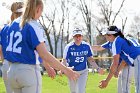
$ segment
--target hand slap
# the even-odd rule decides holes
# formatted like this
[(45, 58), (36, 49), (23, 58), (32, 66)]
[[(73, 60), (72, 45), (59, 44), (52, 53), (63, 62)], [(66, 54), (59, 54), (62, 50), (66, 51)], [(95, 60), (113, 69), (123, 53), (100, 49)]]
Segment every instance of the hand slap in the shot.
[(107, 87), (108, 83), (108, 82), (105, 81), (107, 80), (102, 80), (100, 83), (100, 85), (98, 87), (102, 89)]

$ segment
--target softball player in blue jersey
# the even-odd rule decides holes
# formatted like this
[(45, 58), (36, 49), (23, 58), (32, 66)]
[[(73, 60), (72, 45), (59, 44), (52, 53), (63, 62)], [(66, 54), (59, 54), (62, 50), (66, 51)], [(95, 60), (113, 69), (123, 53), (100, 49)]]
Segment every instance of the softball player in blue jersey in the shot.
[[(7, 32), (10, 24), (6, 24), (8, 25), (5, 25), (3, 29), (1, 30), (0, 34), (1, 40), (0, 45), (1, 43), (2, 56), (1, 54), (3, 62), (2, 69), (2, 75), (6, 89), (6, 93), (12, 93), (12, 90), (8, 82), (7, 77), (7, 72), (9, 68), (9, 63), (6, 58), (7, 53), (6, 55), (7, 40)], [(13, 2), (13, 4), (11, 6), (11, 11), (12, 13), (11, 18), (11, 22), (18, 17), (21, 16), (22, 12), (23, 2)]]
[(119, 61), (119, 60), (121, 56), (120, 54), (122, 53), (126, 56), (127, 56), (130, 61), (134, 63), (130, 63), (133, 65), (134, 65), (135, 70), (134, 74), (135, 73), (136, 90), (136, 93), (140, 93), (140, 87), (139, 85), (140, 81), (139, 77), (140, 79), (139, 75), (140, 77), (139, 69), (140, 55), (139, 57), (140, 53), (140, 47), (137, 47), (133, 45), (130, 41), (126, 39), (119, 29), (115, 26), (110, 26), (105, 30), (103, 30), (105, 31), (101, 33), (104, 34), (106, 39), (108, 40), (106, 41), (112, 42), (111, 50), (113, 55), (113, 62), (110, 68), (110, 71), (106, 79), (101, 81), (100, 83), (101, 83), (99, 87), (101, 88), (105, 88), (108, 84), (110, 80), (114, 74), (116, 72)]
[[(37, 51), (39, 55), (42, 59), (45, 62), (49, 63), (49, 65), (58, 70), (62, 70), (67, 77), (72, 80), (76, 80), (79, 76), (80, 75), (76, 72), (64, 66), (52, 55), (47, 51), (46, 46), (44, 42), (45, 40), (43, 36), (43, 33), (44, 31), (40, 24), (37, 21), (41, 15), (41, 14), (43, 10), (43, 4), (42, 0), (27, 0), (25, 3), (25, 9), (21, 17), (21, 19), (19, 18), (13, 21), (8, 30), (8, 45), (6, 49), (7, 55), (7, 60), (11, 62), (11, 63), (8, 74), (8, 80), (14, 92), (15, 93), (41, 93), (41, 88), (42, 84), (41, 78), (42, 78), (40, 73), (39, 62), (37, 62), (35, 51)], [(44, 62), (45, 66), (46, 68), (46, 64)]]
[[(134, 83), (132, 82), (132, 78), (135, 76), (133, 75), (134, 73), (133, 60), (131, 63), (131, 59), (130, 61), (127, 56), (123, 54), (123, 53), (122, 51), (120, 55), (120, 59), (119, 63), (120, 62), (118, 67), (117, 69), (117, 73), (116, 71), (117, 76), (116, 76), (117, 78), (119, 73), (118, 84), (118, 93), (130, 93), (130, 84)], [(111, 51), (112, 44), (111, 42), (107, 42), (107, 43), (100, 45), (102, 46), (99, 46), (95, 45), (97, 46), (92, 46), (93, 50), (97, 50), (100, 51), (106, 49), (110, 49)], [(140, 45), (133, 39), (130, 39), (128, 40), (132, 43), (131, 44), (137, 47)], [(120, 70), (121, 72), (119, 75)]]
[(63, 64), (69, 67), (72, 67), (74, 71), (78, 72), (80, 75), (80, 76), (77, 81), (69, 80), (69, 84), (71, 93), (85, 93), (86, 83), (88, 75), (87, 59), (88, 61), (89, 59), (89, 61), (94, 67), (95, 68), (99, 71), (98, 72), (102, 74), (103, 73), (103, 69), (100, 69), (94, 61), (93, 56), (93, 54), (90, 46), (87, 42), (83, 41), (83, 35), (81, 30), (77, 29), (73, 31), (73, 37), (74, 41), (73, 41), (68, 44), (67, 45), (64, 50), (63, 57)]
[[(131, 60), (126, 56), (122, 53), (120, 54), (122, 55), (120, 55), (123, 60), (124, 60), (126, 61), (122, 61), (122, 62), (119, 66), (115, 75), (117, 75), (114, 77), (118, 77), (118, 93), (130, 93), (130, 85), (134, 84), (134, 79), (133, 81), (134, 77), (134, 71), (133, 60)], [(137, 41), (133, 39), (128, 39), (134, 46), (139, 47), (139, 43)]]

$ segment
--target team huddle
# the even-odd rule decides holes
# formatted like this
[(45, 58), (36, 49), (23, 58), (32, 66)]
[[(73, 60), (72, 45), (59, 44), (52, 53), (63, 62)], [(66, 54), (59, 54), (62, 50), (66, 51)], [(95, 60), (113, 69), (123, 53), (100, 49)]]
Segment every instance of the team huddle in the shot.
[[(60, 74), (64, 73), (68, 78), (69, 86), (71, 93), (86, 93), (86, 84), (88, 76), (88, 61), (96, 71), (100, 74), (104, 74), (105, 71), (96, 64), (93, 57), (93, 50), (100, 51), (105, 49), (109, 49), (111, 53), (112, 51), (113, 61), (109, 73), (107, 76), (107, 78), (101, 81), (99, 86), (101, 89), (106, 88), (110, 81), (113, 76), (118, 78), (118, 93), (130, 93), (130, 84), (132, 73), (134, 72), (135, 81), (136, 93), (140, 93), (140, 71), (139, 73), (140, 67), (140, 47), (137, 41), (133, 39), (126, 39), (119, 28), (116, 26), (110, 26), (102, 30), (101, 34), (106, 38), (107, 42), (101, 45), (95, 45), (91, 46), (88, 42), (83, 41), (83, 34), (82, 30), (78, 29), (73, 30), (72, 34), (73, 38), (73, 41), (66, 45), (64, 50), (62, 62), (59, 62), (47, 49), (45, 43), (46, 42), (43, 34), (44, 30), (40, 23), (37, 21), (41, 15), (43, 10), (43, 4), (42, 0), (26, 0), (26, 3), (20, 2), (14, 2), (11, 7), (11, 11), (12, 13), (11, 18), (11, 22), (3, 27), (3, 28), (0, 32), (0, 55), (3, 62), (2, 70), (3, 78), (6, 89), (6, 93), (41, 93), (42, 85), (42, 77), (40, 71), (40, 64), (43, 64), (48, 74), (51, 78), (55, 78), (56, 74), (55, 70), (58, 70)], [(38, 61), (40, 57), (42, 61)], [(27, 76), (29, 77), (24, 77)]]

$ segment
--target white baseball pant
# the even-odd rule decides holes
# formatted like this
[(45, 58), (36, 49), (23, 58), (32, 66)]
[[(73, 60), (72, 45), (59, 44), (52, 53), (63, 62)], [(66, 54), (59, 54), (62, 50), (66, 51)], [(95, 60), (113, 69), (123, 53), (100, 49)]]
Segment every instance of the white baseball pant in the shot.
[(42, 79), (42, 77), (40, 71), (40, 66), (38, 65), (20, 64), (22, 63), (11, 63), (8, 73), (8, 80), (14, 92), (15, 93), (41, 93)]
[(134, 61), (135, 73), (134, 71), (135, 79), (135, 83), (136, 89), (136, 93), (140, 93), (140, 55), (138, 56), (137, 57)]
[(70, 90), (71, 93), (85, 93), (86, 89), (86, 85), (88, 74), (88, 69), (87, 69), (80, 71), (75, 71), (77, 72), (81, 75), (80, 76), (77, 80), (78, 81), (69, 80), (69, 84)]
[(130, 93), (130, 85), (135, 83), (133, 81), (134, 79), (134, 67), (130, 66), (126, 66), (121, 72), (118, 77), (118, 93)]
[(4, 59), (3, 64), (1, 69), (2, 71), (2, 78), (3, 78), (6, 90), (6, 93), (13, 93), (12, 89), (8, 81), (8, 80), (7, 76), (10, 64), (9, 63), (6, 59)]

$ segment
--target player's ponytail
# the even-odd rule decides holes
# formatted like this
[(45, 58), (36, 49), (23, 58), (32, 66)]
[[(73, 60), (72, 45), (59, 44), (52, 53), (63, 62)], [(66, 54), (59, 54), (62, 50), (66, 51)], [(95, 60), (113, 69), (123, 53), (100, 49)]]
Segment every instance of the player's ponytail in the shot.
[(42, 0), (26, 0), (25, 5), (25, 9), (23, 14), (22, 17), (20, 24), (21, 28), (22, 27), (26, 24), (25, 23), (35, 18), (35, 14), (36, 8), (37, 6), (42, 4), (43, 6), (43, 4)]
[(23, 6), (23, 2), (14, 2), (11, 6), (11, 11), (12, 13), (11, 18), (11, 22), (15, 19), (22, 15)]

